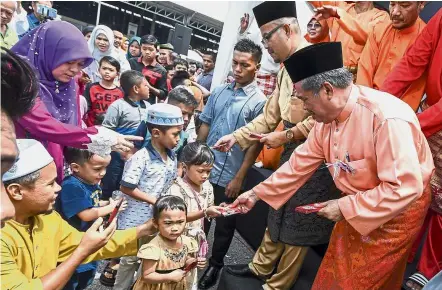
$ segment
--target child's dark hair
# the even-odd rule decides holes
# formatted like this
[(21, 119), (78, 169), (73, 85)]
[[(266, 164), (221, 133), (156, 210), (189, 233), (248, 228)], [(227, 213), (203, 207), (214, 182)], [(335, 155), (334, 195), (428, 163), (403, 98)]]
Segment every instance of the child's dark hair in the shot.
[(180, 162), (184, 162), (187, 166), (196, 165), (211, 165), (215, 162), (215, 157), (211, 149), (205, 144), (196, 140), (195, 142), (189, 143), (182, 150), (180, 158)]
[(176, 71), (174, 75), (171, 80), (171, 84), (172, 88), (174, 88), (180, 85), (183, 85), (185, 81), (190, 79), (190, 74), (186, 71)]
[(65, 147), (63, 152), (64, 154), (65, 160), (68, 164), (75, 163), (81, 165), (82, 165), (90, 160), (90, 158), (95, 154), (85, 149), (81, 149), (70, 147)]
[(164, 133), (169, 129), (173, 127), (171, 126), (166, 126), (160, 125), (149, 123), (147, 121), (147, 128), (150, 134), (152, 134), (153, 129), (155, 129), (155, 128), (159, 130), (163, 133)]
[(183, 104), (186, 106), (193, 107), (194, 110), (198, 105), (198, 103), (195, 98), (193, 94), (187, 87), (183, 86), (177, 86), (170, 91), (168, 95), (168, 99), (167, 103), (169, 104), (178, 106), (179, 104)]
[(167, 196), (163, 196), (157, 199), (157, 200), (153, 207), (153, 217), (157, 222), (159, 218), (161, 213), (165, 210), (179, 210), (183, 211), (187, 216), (187, 207), (184, 201), (181, 197), (168, 195)]
[(119, 61), (114, 58), (110, 56), (105, 56), (101, 58), (99, 62), (99, 66), (100, 68), (103, 62), (107, 63), (116, 68), (116, 70), (119, 74), (121, 67)]
[(4, 112), (10, 117), (14, 119), (20, 117), (29, 111), (33, 107), (40, 88), (39, 81), (35, 72), (28, 62), (13, 52), (1, 46), (1, 92), (2, 96), (1, 105), (2, 112)]
[(179, 64), (183, 65), (184, 66), (188, 69), (189, 65), (189, 64), (186, 60), (181, 58), (178, 58), (174, 60), (173, 64), (173, 68), (174, 68)]
[(120, 77), (120, 84), (126, 96), (130, 95), (131, 92), (133, 88), (133, 86), (138, 86), (141, 84), (145, 77), (144, 76), (141, 72), (133, 70), (129, 70), (124, 72), (123, 72)]

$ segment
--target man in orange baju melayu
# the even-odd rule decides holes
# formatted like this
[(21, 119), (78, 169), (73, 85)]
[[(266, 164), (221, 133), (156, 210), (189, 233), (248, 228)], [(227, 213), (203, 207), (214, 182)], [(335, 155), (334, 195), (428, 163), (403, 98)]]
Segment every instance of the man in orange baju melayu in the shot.
[[(380, 89), (388, 74), (400, 60), (404, 55), (408, 47), (413, 44), (426, 25), (419, 16), (419, 13), (423, 7), (423, 2), (402, 1), (404, 2), (390, 1), (390, 20), (385, 21), (378, 23), (370, 34), (359, 61), (357, 79), (356, 83), (362, 85), (376, 89)], [(419, 105), (425, 86), (425, 76), (422, 77), (409, 86), (402, 99), (407, 103), (416, 111)]]
[(310, 177), (317, 169), (330, 170), (336, 185), (343, 193), (343, 197), (320, 204), (323, 208), (316, 214), (337, 222), (333, 230), (328, 249), (319, 269), (312, 289), (400, 289), (408, 255), (415, 238), (421, 227), (430, 201), (430, 178), (434, 170), (433, 160), (428, 143), (420, 128), (418, 119), (409, 106), (392, 95), (365, 87), (352, 84), (352, 75), (343, 67), (340, 43), (322, 43), (309, 46), (295, 53), (284, 64), (295, 86), (297, 97), (303, 100), (305, 108), (312, 113), (316, 123), (305, 142), (295, 150), (290, 159), (265, 181), (239, 196), (232, 206), (241, 208), (247, 213), (260, 198), (276, 209), (281, 207)]

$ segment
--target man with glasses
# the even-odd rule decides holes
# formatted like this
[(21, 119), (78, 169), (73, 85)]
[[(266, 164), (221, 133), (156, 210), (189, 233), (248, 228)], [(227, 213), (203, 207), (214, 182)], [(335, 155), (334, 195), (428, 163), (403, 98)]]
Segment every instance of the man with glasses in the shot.
[[(334, 223), (330, 221), (313, 214), (308, 215), (295, 212), (295, 207), (307, 204), (326, 201), (338, 197), (338, 193), (328, 170), (318, 170), (304, 186), (278, 210), (269, 209), (268, 226), (260, 247), (249, 265), (226, 267), (229, 273), (239, 276), (254, 276), (267, 280), (263, 289), (289, 289), (296, 279), (309, 246), (316, 246), (324, 252), (330, 236)], [(261, 141), (270, 147), (275, 148), (284, 145), (284, 151), (281, 157), (281, 164), (286, 162), (296, 147), (304, 142), (315, 123), (304, 108), (303, 101), (296, 97), (291, 79), (284, 66), (278, 74), (276, 89), (267, 101), (262, 114), (249, 123), (234, 132), (221, 138), (214, 146), (221, 146), (221, 151), (228, 151), (236, 142), (244, 150), (260, 141), (251, 137), (250, 133), (265, 134)], [(290, 2), (269, 1), (256, 6), (253, 11), (262, 35), (262, 43), (276, 63), (283, 62), (297, 51), (309, 45), (303, 38), (296, 17), (296, 5), (294, 1)], [(286, 129), (281, 132), (273, 132), (282, 120)]]

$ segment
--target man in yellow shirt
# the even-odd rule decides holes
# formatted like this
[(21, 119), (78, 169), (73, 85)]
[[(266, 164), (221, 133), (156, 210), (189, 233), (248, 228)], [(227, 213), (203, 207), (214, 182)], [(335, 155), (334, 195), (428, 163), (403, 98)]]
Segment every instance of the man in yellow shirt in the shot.
[[(38, 80), (33, 70), (26, 61), (8, 51), (1, 49), (1, 88), (2, 96), (8, 96), (2, 98), (0, 111), (1, 119), (0, 125), (1, 131), (1, 178), (13, 165), (17, 158), (18, 154), (15, 131), (13, 120), (27, 113), (32, 107), (39, 90)], [(2, 182), (1, 183), (1, 202), (0, 211), (1, 227), (3, 227), (5, 221), (15, 216), (15, 209), (11, 202)]]
[(155, 231), (150, 221), (140, 226), (122, 231), (116, 231), (116, 218), (107, 228), (103, 228), (103, 219), (99, 218), (86, 233), (77, 231), (66, 222), (53, 209), (57, 193), (61, 188), (56, 182), (56, 168), (52, 158), (40, 142), (30, 139), (17, 140), (18, 148), (20, 152), (19, 159), (9, 171), (4, 174), (3, 179), (7, 192), (15, 208), (15, 217), (11, 220), (7, 221), (1, 231), (1, 289), (16, 289), (31, 290), (46, 289), (61, 289), (70, 278), (76, 268), (82, 263), (103, 259), (128, 255), (135, 255), (138, 247), (138, 239), (152, 235)]

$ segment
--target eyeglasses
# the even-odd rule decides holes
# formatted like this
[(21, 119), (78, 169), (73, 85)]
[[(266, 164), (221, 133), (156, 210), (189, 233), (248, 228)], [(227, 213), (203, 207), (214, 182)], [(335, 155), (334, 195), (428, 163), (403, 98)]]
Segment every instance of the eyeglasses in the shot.
[(275, 32), (283, 26), (284, 26), (284, 24), (280, 24), (270, 31), (262, 36), (262, 38), (261, 42), (263, 45), (267, 45), (270, 39)]
[(308, 25), (307, 23), (307, 28), (309, 29), (313, 28), (316, 29), (320, 29), (322, 27), (321, 24), (317, 23), (313, 24), (309, 23)]

